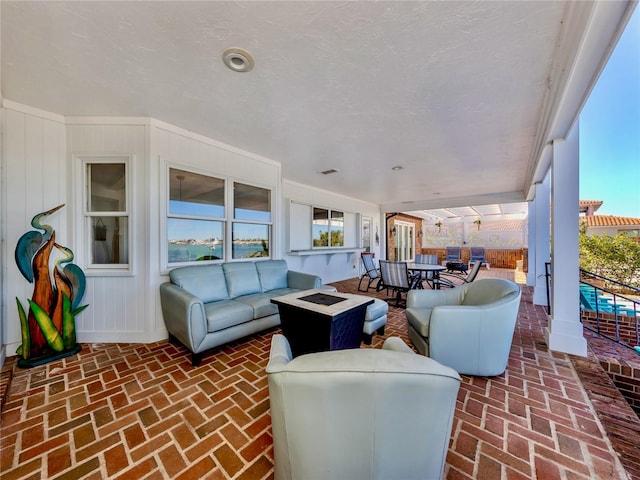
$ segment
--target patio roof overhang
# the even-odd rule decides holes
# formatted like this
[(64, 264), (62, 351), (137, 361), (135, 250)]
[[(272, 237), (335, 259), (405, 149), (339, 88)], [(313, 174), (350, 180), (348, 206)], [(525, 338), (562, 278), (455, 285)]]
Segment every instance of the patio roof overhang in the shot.
[[(634, 9), (636, 1), (594, 2), (553, 1), (549, 2), (297, 2), (96, 2), (1, 2), (2, 92), (4, 99), (68, 117), (99, 116), (141, 116), (152, 117), (281, 163), (283, 179), (380, 205), (383, 211), (407, 211), (518, 202), (531, 198), (531, 186), (543, 180), (549, 165), (549, 142), (567, 135)], [(230, 46), (246, 47), (255, 58), (255, 67), (248, 73), (231, 72), (222, 62), (221, 53)], [(330, 167), (338, 171), (332, 175), (319, 174)]]

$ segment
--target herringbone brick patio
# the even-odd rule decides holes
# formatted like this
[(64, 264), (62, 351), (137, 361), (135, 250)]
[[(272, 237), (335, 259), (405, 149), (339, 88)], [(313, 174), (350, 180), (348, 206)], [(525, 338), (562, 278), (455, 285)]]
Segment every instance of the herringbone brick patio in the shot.
[[(40, 478), (63, 479), (229, 479), (252, 480), (273, 478), (273, 457), (267, 381), (265, 372), (271, 336), (280, 330), (273, 329), (210, 351), (199, 367), (192, 367), (187, 350), (164, 341), (151, 344), (85, 344), (79, 355), (28, 370), (15, 369), (1, 415), (0, 475), (3, 480)], [(492, 378), (464, 377), (457, 404), (445, 474), (448, 479), (551, 479), (573, 480), (634, 478), (626, 473), (568, 355), (549, 353), (542, 337), (547, 320), (543, 309), (532, 305), (529, 290), (525, 288), (508, 368), (504, 375)], [(404, 309), (391, 308), (385, 337), (396, 335), (408, 342)], [(334, 283), (340, 291), (355, 292), (357, 280)], [(372, 348), (380, 348), (384, 338), (375, 335)], [(502, 275), (497, 268), (483, 274)], [(4, 370), (14, 367), (11, 358)]]

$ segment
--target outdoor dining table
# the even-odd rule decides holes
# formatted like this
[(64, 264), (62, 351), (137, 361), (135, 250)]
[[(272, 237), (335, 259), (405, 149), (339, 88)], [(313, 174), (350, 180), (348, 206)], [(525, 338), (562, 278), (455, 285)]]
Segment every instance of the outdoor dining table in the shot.
[[(432, 277), (430, 285), (433, 287), (431, 288), (440, 289), (440, 272), (447, 269), (445, 266), (434, 264), (427, 264), (411, 262), (407, 262), (407, 269), (414, 274), (424, 272), (432, 272)], [(422, 282), (418, 280), (412, 288), (422, 288)]]

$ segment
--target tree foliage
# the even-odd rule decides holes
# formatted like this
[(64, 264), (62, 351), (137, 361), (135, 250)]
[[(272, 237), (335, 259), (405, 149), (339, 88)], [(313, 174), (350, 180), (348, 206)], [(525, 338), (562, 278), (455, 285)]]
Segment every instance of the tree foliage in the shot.
[[(343, 232), (339, 230), (331, 230), (331, 247), (344, 246), (344, 239)], [(329, 247), (329, 232), (324, 232), (320, 232), (319, 239), (313, 239), (313, 247)]]
[(599, 235), (588, 235), (581, 230), (579, 237), (580, 267), (585, 270), (635, 287), (640, 287), (640, 245), (627, 235), (623, 233), (613, 236), (605, 234)]

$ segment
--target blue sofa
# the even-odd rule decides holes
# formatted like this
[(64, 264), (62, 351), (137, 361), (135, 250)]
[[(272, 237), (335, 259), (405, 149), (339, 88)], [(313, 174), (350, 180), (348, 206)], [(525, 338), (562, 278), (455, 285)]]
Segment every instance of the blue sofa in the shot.
[(270, 302), (271, 298), (303, 290), (322, 287), (321, 277), (289, 270), (285, 260), (254, 261), (179, 267), (170, 271), (170, 281), (159, 286), (162, 311), (170, 342), (179, 341), (192, 352), (192, 365), (197, 366), (202, 360), (203, 352), (212, 348), (280, 324), (278, 307)]

